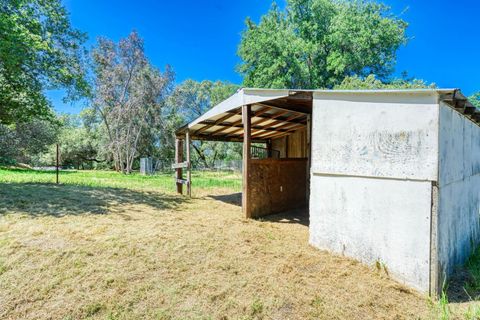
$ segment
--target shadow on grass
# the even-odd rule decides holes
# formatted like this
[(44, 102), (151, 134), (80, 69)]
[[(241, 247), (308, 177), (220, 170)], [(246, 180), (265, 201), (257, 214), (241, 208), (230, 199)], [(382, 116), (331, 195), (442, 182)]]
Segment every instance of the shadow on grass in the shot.
[[(265, 221), (281, 223), (285, 223), (300, 224), (307, 226), (309, 225), (309, 217), (308, 208), (305, 207), (301, 208), (290, 210), (280, 213), (263, 216), (257, 220)], [(208, 195), (213, 199), (237, 206), (242, 206), (242, 193), (232, 193), (234, 194), (220, 195)]]
[[(17, 168), (0, 167), (0, 169), (7, 172), (19, 173), (32, 174), (51, 175), (55, 177), (56, 173), (55, 169), (46, 170), (38, 169), (33, 170), (35, 169)], [(60, 172), (59, 170), (60, 175), (73, 174), (78, 173), (78, 170), (70, 170), (60, 169)]]
[(106, 214), (111, 209), (114, 213), (116, 205), (135, 204), (140, 204), (147, 205), (156, 209), (163, 209), (174, 208), (187, 199), (181, 197), (153, 192), (136, 191), (128, 189), (101, 187), (92, 187), (72, 185), (64, 185), (29, 183), (0, 183), (0, 214), (17, 213), (24, 213), (34, 216), (53, 216), (60, 217), (68, 215), (97, 214)]
[(224, 195), (209, 195), (209, 197), (211, 197), (213, 199), (237, 206), (241, 206), (242, 204), (242, 193), (240, 192), (241, 193), (236, 193)]

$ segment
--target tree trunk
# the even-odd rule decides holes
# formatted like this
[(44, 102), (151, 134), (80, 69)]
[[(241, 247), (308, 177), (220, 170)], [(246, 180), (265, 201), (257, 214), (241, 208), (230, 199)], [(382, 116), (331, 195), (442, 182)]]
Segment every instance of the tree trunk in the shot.
[(194, 144), (192, 144), (195, 150), (199, 157), (202, 161), (204, 164), (206, 168), (210, 168), (210, 167), (207, 161), (205, 156), (201, 150)]

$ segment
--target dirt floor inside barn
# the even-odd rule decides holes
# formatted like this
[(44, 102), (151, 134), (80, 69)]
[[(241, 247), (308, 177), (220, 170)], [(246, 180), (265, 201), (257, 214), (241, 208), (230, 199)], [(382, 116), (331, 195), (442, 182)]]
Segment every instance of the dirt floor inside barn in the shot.
[[(148, 190), (134, 190), (67, 185), (9, 183), (0, 185), (0, 319), (7, 319), (227, 319), (436, 319), (442, 311), (440, 305), (390, 279), (385, 271), (308, 246), (308, 227), (304, 220), (292, 220), (290, 216), (278, 215), (262, 220), (246, 220), (241, 216), (240, 195), (220, 196), (230, 191), (222, 188), (196, 194), (194, 199)], [(461, 319), (467, 307), (452, 306), (461, 310)]]

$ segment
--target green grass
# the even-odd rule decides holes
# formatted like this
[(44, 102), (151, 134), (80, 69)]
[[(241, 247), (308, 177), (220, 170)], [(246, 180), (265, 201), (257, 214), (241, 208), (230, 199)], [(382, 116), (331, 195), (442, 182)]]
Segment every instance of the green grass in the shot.
[(466, 289), (470, 296), (474, 297), (475, 299), (480, 298), (480, 246), (475, 251), (470, 257), (465, 266), (469, 273), (471, 277), (471, 281), (466, 285)]
[[(59, 179), (61, 184), (81, 186), (117, 188), (136, 189), (147, 189), (165, 192), (175, 192), (174, 173), (162, 173), (151, 176), (144, 176), (137, 173), (126, 175), (112, 171), (61, 171)], [(192, 174), (192, 185), (193, 191), (200, 189), (218, 189), (216, 188), (228, 189), (234, 192), (241, 192), (241, 175), (237, 173), (227, 172), (198, 172), (194, 171)], [(0, 183), (55, 183), (55, 171), (39, 171), (20, 169), (14, 169), (0, 168)]]

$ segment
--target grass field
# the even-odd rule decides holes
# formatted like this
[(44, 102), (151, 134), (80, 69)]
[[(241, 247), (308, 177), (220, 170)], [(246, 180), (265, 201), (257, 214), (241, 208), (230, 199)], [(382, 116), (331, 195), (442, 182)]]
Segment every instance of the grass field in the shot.
[[(59, 175), (60, 184), (96, 187), (125, 188), (129, 189), (154, 190), (161, 192), (175, 192), (174, 173), (162, 173), (150, 176), (144, 176), (137, 173), (126, 175), (111, 171), (61, 171)], [(241, 192), (241, 175), (238, 173), (224, 172), (205, 172), (192, 172), (193, 189), (202, 192), (206, 190), (219, 189), (225, 189), (237, 192)], [(20, 169), (0, 169), (0, 182), (9, 183), (55, 183), (56, 179), (56, 175), (54, 171), (36, 171)]]
[[(446, 299), (435, 302), (393, 281), (382, 271), (355, 261), (312, 248), (308, 244), (308, 227), (303, 220), (295, 221), (288, 215), (276, 215), (264, 220), (243, 220), (240, 205), (240, 175), (228, 173), (194, 173), (194, 197), (190, 199), (175, 195), (172, 174), (144, 177), (137, 175), (126, 176), (111, 172), (61, 172), (61, 185), (54, 185), (54, 173), (0, 169), (0, 319), (479, 319), (480, 312), (475, 303), (462, 296), (463, 284), (458, 286), (454, 301), (447, 304)], [(480, 275), (480, 253), (472, 258), (464, 272), (473, 278)], [(479, 282), (471, 281), (467, 290), (473, 299)]]

